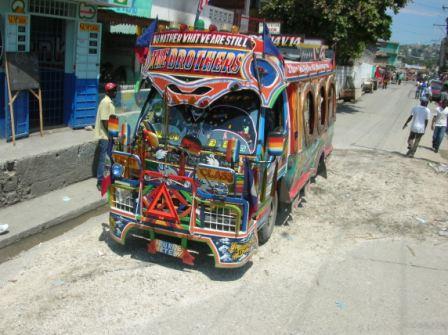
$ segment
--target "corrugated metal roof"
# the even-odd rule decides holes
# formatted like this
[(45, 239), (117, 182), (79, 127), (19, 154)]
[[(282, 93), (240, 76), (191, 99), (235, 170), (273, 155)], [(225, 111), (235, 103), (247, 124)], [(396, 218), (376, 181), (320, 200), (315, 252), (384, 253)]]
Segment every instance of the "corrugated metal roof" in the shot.
[(119, 24), (115, 25), (111, 25), (110, 28), (110, 33), (115, 34), (137, 35), (137, 25), (125, 24)]
[(108, 1), (109, 0), (71, 0), (77, 2), (82, 2), (87, 4), (96, 5), (102, 7), (122, 8), (127, 8), (131, 5), (122, 5)]

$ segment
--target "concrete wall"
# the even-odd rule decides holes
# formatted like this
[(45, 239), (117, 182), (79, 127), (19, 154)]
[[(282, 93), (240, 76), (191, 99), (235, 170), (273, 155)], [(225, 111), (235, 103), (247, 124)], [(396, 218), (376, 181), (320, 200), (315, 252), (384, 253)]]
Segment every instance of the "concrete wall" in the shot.
[(362, 93), (362, 83), (366, 80), (372, 78), (372, 65), (365, 63), (359, 63), (352, 67), (348, 66), (337, 66), (336, 71), (336, 91), (338, 97), (340, 89), (344, 86), (345, 82), (347, 76), (352, 76), (354, 82), (355, 90), (355, 99), (360, 97)]
[(354, 70), (353, 67), (345, 66), (337, 66), (336, 71), (336, 93), (338, 97), (339, 95), (340, 89), (344, 86), (345, 80), (348, 75), (352, 76), (353, 78), (354, 74)]
[(94, 159), (96, 151), (97, 145), (96, 141), (86, 143), (77, 145), (58, 151), (49, 152), (41, 155), (28, 157), (14, 161), (0, 161), (0, 208), (22, 201), (33, 198), (80, 181), (90, 178), (95, 175), (96, 162)]
[[(185, 0), (181, 1), (177, 0), (153, 0), (151, 12), (151, 17), (154, 18), (158, 16), (159, 20), (164, 20), (173, 23), (183, 23), (189, 25), (193, 25), (195, 20), (196, 13), (198, 6), (198, 1), (194, 0)], [(230, 30), (233, 23), (233, 19), (234, 15), (233, 11), (208, 5), (204, 7), (200, 17), (204, 22), (206, 28), (212, 23), (216, 25), (220, 29)]]
[(364, 81), (365, 81), (372, 78), (372, 64), (362, 63), (361, 64), (357, 64), (354, 68), (355, 74), (355, 86), (356, 88), (360, 88)]

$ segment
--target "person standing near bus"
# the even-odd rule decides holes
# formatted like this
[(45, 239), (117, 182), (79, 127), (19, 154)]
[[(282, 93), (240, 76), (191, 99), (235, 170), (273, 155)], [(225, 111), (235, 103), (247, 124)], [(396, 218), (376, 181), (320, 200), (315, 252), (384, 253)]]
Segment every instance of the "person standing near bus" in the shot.
[(408, 151), (406, 156), (413, 158), (417, 149), (422, 136), (424, 135), (430, 116), (430, 111), (427, 106), (429, 101), (426, 97), (421, 97), (420, 102), (420, 106), (416, 106), (411, 110), (411, 114), (405, 123), (403, 127), (404, 130), (412, 119), (410, 134), (408, 138)]
[(98, 108), (95, 125), (95, 139), (99, 140), (99, 154), (97, 172), (97, 187), (100, 192), (102, 188), (102, 182), (104, 177), (105, 163), (107, 153), (108, 145), (108, 121), (110, 116), (115, 114), (115, 106), (112, 100), (116, 97), (117, 91), (117, 84), (110, 82), (105, 85), (105, 96), (101, 101)]

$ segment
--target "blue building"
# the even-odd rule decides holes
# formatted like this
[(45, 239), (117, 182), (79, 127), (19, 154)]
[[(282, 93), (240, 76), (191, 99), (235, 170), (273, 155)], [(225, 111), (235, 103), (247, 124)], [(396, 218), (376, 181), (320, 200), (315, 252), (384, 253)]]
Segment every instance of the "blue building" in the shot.
[(379, 65), (387, 66), (388, 65), (392, 66), (396, 66), (397, 64), (399, 49), (400, 46), (398, 42), (384, 41), (381, 40), (377, 42), (376, 47), (377, 48), (376, 55), (375, 63)]
[[(98, 88), (102, 35), (102, 26), (97, 21), (98, 5), (110, 6), (115, 1), (120, 4), (121, 0), (91, 0), (76, 1), (54, 0), (1, 0), (0, 5), (0, 17), (4, 48), (5, 52), (34, 52), (38, 58), (39, 70), (43, 101), (43, 118), (45, 127), (67, 125), (73, 128), (80, 128), (94, 123), (98, 101)], [(16, 137), (28, 136), (29, 132), (39, 126), (39, 112), (37, 100), (28, 91), (22, 91), (14, 103)], [(0, 137), (10, 139), (11, 131), (5, 66), (3, 62), (0, 68)]]
[[(31, 52), (37, 54), (39, 61), (40, 84), (42, 89), (44, 128), (67, 125), (72, 128), (80, 128), (94, 124), (99, 100), (102, 95), (102, 87), (104, 82), (112, 80), (119, 84), (119, 90), (116, 101), (117, 112), (139, 111), (143, 99), (134, 93), (134, 84), (138, 80), (140, 68), (135, 58), (133, 49), (137, 35), (157, 16), (162, 24), (175, 25), (181, 23), (193, 24), (198, 4), (198, 0), (0, 0), (0, 27), (5, 52)], [(14, 102), (15, 128), (16, 137), (27, 137), (31, 131), (39, 128), (39, 112), (37, 100), (28, 91), (22, 91)], [(249, 0), (232, 1), (232, 9), (225, 1), (211, 0), (200, 15), (207, 27), (212, 23), (223, 29), (229, 30), (234, 21), (234, 12), (248, 14)], [(11, 132), (5, 67), (3, 62), (0, 67), (0, 138), (11, 140)]]

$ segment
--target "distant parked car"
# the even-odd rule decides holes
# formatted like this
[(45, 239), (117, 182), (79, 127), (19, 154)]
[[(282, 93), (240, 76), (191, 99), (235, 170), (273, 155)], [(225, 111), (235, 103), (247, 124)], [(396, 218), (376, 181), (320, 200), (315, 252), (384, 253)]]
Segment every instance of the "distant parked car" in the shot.
[(346, 76), (345, 82), (339, 93), (339, 99), (341, 99), (346, 102), (352, 100), (356, 100), (356, 92), (354, 84), (354, 80), (352, 76)]
[(366, 93), (373, 93), (374, 87), (373, 81), (369, 79), (366, 79), (362, 84), (362, 91)]
[(433, 80), (430, 84), (430, 100), (433, 101), (439, 101), (441, 96), (441, 90), (443, 85), (441, 81), (437, 80)]

